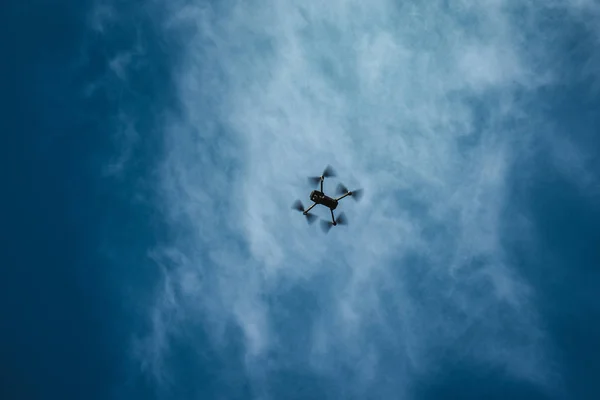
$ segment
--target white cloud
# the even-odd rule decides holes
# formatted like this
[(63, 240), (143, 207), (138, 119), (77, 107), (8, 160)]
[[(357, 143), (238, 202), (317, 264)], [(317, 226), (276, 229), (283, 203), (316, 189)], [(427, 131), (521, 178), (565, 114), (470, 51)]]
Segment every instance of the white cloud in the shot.
[[(187, 259), (172, 276), (183, 289), (178, 305), (188, 314), (206, 322), (218, 340), (226, 320), (238, 324), (246, 337), (247, 361), (254, 374), (262, 365), (254, 362), (274, 352), (294, 352), (294, 338), (284, 335), (274, 319), (274, 310), (286, 306), (265, 300), (288, 286), (310, 284), (324, 273), (333, 281), (314, 290), (327, 290), (305, 326), (312, 341), (310, 354), (299, 357), (322, 374), (334, 374), (340, 363), (361, 372), (363, 389), (376, 380), (386, 353), (373, 337), (384, 338), (402, 359), (397, 360), (399, 391), (410, 378), (409, 370), (425, 374), (435, 368), (439, 349), (449, 348), (462, 357), (501, 366), (517, 377), (545, 386), (553, 372), (530, 288), (507, 258), (501, 242), (503, 213), (512, 163), (535, 126), (534, 116), (522, 127), (508, 123), (526, 114), (515, 95), (517, 90), (532, 90), (550, 81), (547, 73), (532, 66), (521, 34), (531, 26), (516, 26), (507, 8), (509, 1), (461, 2), (451, 8), (443, 2), (405, 2), (401, 5), (382, 0), (367, 3), (359, 1), (246, 3), (233, 1), (226, 9), (194, 1), (183, 7), (173, 2), (173, 14), (166, 27), (188, 33), (187, 50), (179, 69), (179, 95), (186, 112), (166, 125), (167, 156), (163, 170), (164, 201), (175, 230), (182, 232), (176, 245)], [(308, 203), (305, 176), (318, 174), (326, 164), (334, 165), (349, 188), (364, 186), (366, 195), (362, 202), (343, 201), (341, 206), (351, 225), (333, 229), (327, 237), (289, 208), (297, 197)], [(390, 390), (389, 383), (378, 382), (381, 390)], [(482, 102), (485, 116), (473, 104)]]

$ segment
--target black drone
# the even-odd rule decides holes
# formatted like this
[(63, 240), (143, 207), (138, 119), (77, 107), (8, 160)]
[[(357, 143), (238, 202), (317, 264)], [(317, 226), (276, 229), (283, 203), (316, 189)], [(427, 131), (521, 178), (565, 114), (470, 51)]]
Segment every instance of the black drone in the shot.
[(321, 225), (324, 232), (328, 232), (332, 226), (341, 225), (346, 225), (347, 221), (343, 212), (338, 215), (337, 220), (333, 212), (337, 207), (340, 200), (348, 196), (352, 196), (357, 202), (362, 197), (363, 189), (359, 189), (350, 191), (341, 183), (337, 186), (337, 191), (340, 197), (334, 198), (328, 196), (324, 193), (323, 186), (325, 177), (335, 177), (336, 175), (331, 166), (327, 166), (320, 177), (309, 177), (309, 181), (313, 186), (320, 184), (320, 190), (313, 190), (310, 195), (310, 200), (315, 203), (305, 210), (302, 203), (299, 199), (293, 204), (292, 208), (302, 212), (310, 225), (318, 219), (314, 214), (310, 214), (309, 211), (318, 204), (323, 205), (329, 208), (331, 213), (332, 221), (321, 220)]

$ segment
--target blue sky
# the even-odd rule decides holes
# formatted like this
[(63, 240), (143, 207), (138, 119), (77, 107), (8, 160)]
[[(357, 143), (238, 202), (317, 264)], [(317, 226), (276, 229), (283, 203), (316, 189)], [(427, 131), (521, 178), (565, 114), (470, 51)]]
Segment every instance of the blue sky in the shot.
[[(594, 1), (411, 1), (255, 2), (156, 1), (144, 3), (104, 0), (77, 3), (12, 2), (2, 14), (2, 45), (7, 57), (1, 68), (6, 98), (4, 175), (10, 189), (4, 199), (5, 223), (0, 309), (8, 327), (2, 331), (2, 398), (310, 399), (345, 398), (407, 399), (466, 398), (590, 399), (599, 397), (600, 305), (596, 292), (600, 279), (600, 178), (598, 160), (600, 113), (600, 6)], [(341, 180), (350, 188), (365, 188), (362, 202), (341, 202), (350, 224), (324, 235), (289, 207), (298, 197), (308, 205), (307, 176), (318, 174), (329, 163), (340, 176), (324, 183), (327, 192)]]

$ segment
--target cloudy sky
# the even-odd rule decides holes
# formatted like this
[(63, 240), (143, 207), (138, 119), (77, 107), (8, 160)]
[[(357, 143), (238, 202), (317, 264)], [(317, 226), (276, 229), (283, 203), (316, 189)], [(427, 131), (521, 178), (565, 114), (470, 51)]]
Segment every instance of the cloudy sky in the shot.
[[(92, 0), (75, 2), (9, 1), (1, 11), (3, 106), (4, 226), (0, 305), (2, 315), (0, 392), (2, 399), (483, 399), (600, 399), (600, 299), (597, 294), (600, 283), (600, 3), (592, 0), (316, 1)], [(338, 183), (365, 190), (361, 202), (344, 199), (335, 213), (344, 212), (350, 224), (334, 228), (326, 235), (290, 207), (297, 198), (310, 205), (308, 176), (319, 175), (329, 163), (338, 175), (325, 181), (325, 192), (333, 192)], [(327, 208), (314, 208), (320, 219), (330, 218)]]

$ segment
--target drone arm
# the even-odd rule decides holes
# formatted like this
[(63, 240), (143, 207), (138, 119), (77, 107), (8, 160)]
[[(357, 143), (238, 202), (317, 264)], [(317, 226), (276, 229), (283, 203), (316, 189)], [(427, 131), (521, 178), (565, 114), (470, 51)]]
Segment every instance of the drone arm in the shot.
[(345, 194), (340, 197), (339, 197), (334, 200), (338, 201), (352, 194), (350, 193), (352, 192), (349, 192)]
[(332, 220), (333, 225), (336, 225), (336, 223), (334, 215), (333, 210), (330, 209)]
[(315, 207), (317, 203), (313, 203), (313, 205), (312, 205), (302, 213), (305, 215), (311, 210), (311, 209)]
[(324, 177), (321, 177), (320, 184), (321, 193), (324, 193), (323, 189), (325, 188), (323, 188), (324, 182)]

